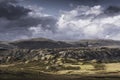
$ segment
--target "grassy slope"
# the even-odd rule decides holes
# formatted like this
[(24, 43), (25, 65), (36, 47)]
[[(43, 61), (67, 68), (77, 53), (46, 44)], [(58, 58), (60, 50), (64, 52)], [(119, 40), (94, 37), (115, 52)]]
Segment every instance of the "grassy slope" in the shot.
[[(76, 67), (74, 66), (79, 66), (82, 68), (79, 70), (66, 70), (52, 71), (48, 72), (43, 70), (43, 72), (40, 65), (37, 64), (39, 63), (33, 63), (29, 64), (21, 64), (6, 66), (0, 66), (0, 80), (14, 80), (12, 79), (17, 80), (49, 80), (47, 79), (52, 80), (81, 80), (79, 79), (86, 80), (120, 80), (120, 68), (119, 70), (120, 64), (118, 63), (108, 63), (103, 65), (105, 65), (105, 69), (103, 70), (98, 68), (101, 67), (100, 64), (95, 64), (99, 67), (92, 68), (94, 67), (90, 67), (94, 65), (92, 64), (81, 64), (83, 65), (79, 64), (75, 65), (66, 64), (66, 66), (71, 66)], [(63, 72), (63, 74), (59, 73), (62, 72)], [(66, 72), (67, 71), (69, 72)]]

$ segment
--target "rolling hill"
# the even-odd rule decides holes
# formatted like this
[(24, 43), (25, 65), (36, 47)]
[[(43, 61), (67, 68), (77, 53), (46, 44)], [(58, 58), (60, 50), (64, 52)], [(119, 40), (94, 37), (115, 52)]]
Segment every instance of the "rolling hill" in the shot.
[(43, 38), (34, 38), (30, 39), (20, 40), (8, 42), (2, 41), (1, 40), (0, 45), (1, 49), (2, 47), (10, 49), (14, 48), (27, 49), (38, 49), (43, 48), (41, 49), (46, 48), (51, 48), (49, 49), (56, 48), (68, 48), (72, 47), (72, 48), (76, 47), (74, 48), (79, 47), (104, 47), (102, 46), (107, 47), (115, 47), (119, 48), (120, 46), (120, 41), (110, 40), (100, 39), (96, 39), (92, 40), (88, 39), (75, 41), (57, 41), (49, 39)]
[(69, 44), (65, 42), (59, 41), (55, 41), (50, 39), (42, 38), (34, 38), (32, 39), (20, 40), (12, 42), (9, 43), (18, 47), (18, 48), (25, 49), (33, 49), (46, 48), (60, 48), (71, 47), (74, 45), (70, 44)]

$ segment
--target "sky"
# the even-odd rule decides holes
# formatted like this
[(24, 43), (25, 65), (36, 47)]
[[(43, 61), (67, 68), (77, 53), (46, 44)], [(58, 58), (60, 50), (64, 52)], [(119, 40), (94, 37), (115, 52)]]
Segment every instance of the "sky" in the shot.
[(34, 38), (38, 38), (42, 37), (51, 39), (56, 40), (71, 40), (90, 39), (107, 39), (120, 40), (120, 0), (0, 0), (0, 40), (7, 40), (5, 41), (14, 40), (25, 39)]

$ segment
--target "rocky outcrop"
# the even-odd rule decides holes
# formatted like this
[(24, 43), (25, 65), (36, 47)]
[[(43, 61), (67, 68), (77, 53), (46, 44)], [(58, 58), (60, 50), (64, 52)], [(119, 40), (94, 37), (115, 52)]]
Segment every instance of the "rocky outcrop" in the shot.
[(0, 51), (0, 62), (3, 63), (7, 63), (22, 62), (27, 63), (35, 61), (42, 61), (46, 63), (46, 64), (50, 63), (48, 64), (62, 64), (67, 62), (67, 63), (71, 62), (69, 63), (75, 63), (83, 61), (90, 61), (94, 62), (92, 61), (101, 62), (115, 62), (113, 61), (119, 62), (120, 60), (120, 49), (118, 48), (63, 48), (59, 49), (61, 48), (57, 48), (55, 49), (31, 49), (33, 50), (27, 49), (17, 49), (3, 50), (5, 51), (1, 50)]

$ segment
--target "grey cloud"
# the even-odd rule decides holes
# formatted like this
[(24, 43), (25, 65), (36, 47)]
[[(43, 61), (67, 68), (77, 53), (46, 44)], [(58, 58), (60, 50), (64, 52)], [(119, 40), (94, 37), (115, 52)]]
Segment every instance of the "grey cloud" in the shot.
[(17, 1), (15, 0), (0, 0), (0, 3), (17, 3)]
[(16, 4), (18, 0), (0, 0), (0, 40), (12, 40), (24, 38), (30, 38), (32, 36), (32, 32), (28, 29), (31, 27), (35, 27), (39, 25), (41, 25), (41, 28), (44, 30), (49, 30), (53, 32), (56, 30), (56, 26), (55, 25), (57, 20), (54, 18), (50, 16), (40, 16), (36, 17), (28, 15), (30, 14), (28, 13), (33, 11), (32, 10), (28, 8), (24, 8), (23, 6), (20, 6)]
[[(41, 24), (42, 29), (47, 30), (45, 29), (54, 30), (55, 29), (56, 19), (55, 19), (51, 17), (42, 17), (36, 18), (27, 16), (23, 18), (17, 20), (11, 21), (9, 23), (8, 22), (6, 26), (4, 26), (4, 28), (13, 29), (20, 29), (18, 30), (22, 29), (26, 30), (30, 27), (33, 27), (34, 25), (34, 27), (40, 24)], [(47, 27), (48, 24), (50, 27)]]
[(119, 32), (120, 34), (120, 28), (117, 26), (113, 24), (107, 24), (103, 26), (109, 26), (104, 29), (105, 30), (103, 34), (108, 35), (113, 35), (114, 36), (118, 34)]
[(11, 19), (11, 20), (21, 18), (23, 16), (27, 15), (28, 13), (29, 11), (30, 13), (30, 10), (20, 6), (11, 4), (9, 3), (12, 2), (13, 4), (14, 0), (13, 1), (11, 0), (7, 0), (3, 1), (3, 0), (0, 2), (0, 17), (4, 18)]
[[(21, 39), (19, 38), (25, 36), (29, 38), (33, 36), (31, 36), (32, 34), (32, 33), (29, 29), (29, 28), (34, 26), (35, 27), (39, 25), (41, 25), (41, 28), (44, 30), (49, 30), (53, 32), (55, 32), (56, 28), (55, 23), (56, 25), (56, 19), (55, 19), (51, 17), (43, 17), (35, 18), (27, 16), (25, 17), (20, 19), (14, 20), (10, 21), (12, 20), (2, 19), (1, 18), (0, 34), (1, 40), (10, 40)], [(48, 26), (49, 24), (49, 28)]]
[(120, 7), (118, 6), (110, 6), (106, 8), (104, 12), (106, 14), (107, 14), (111, 15), (120, 13)]

